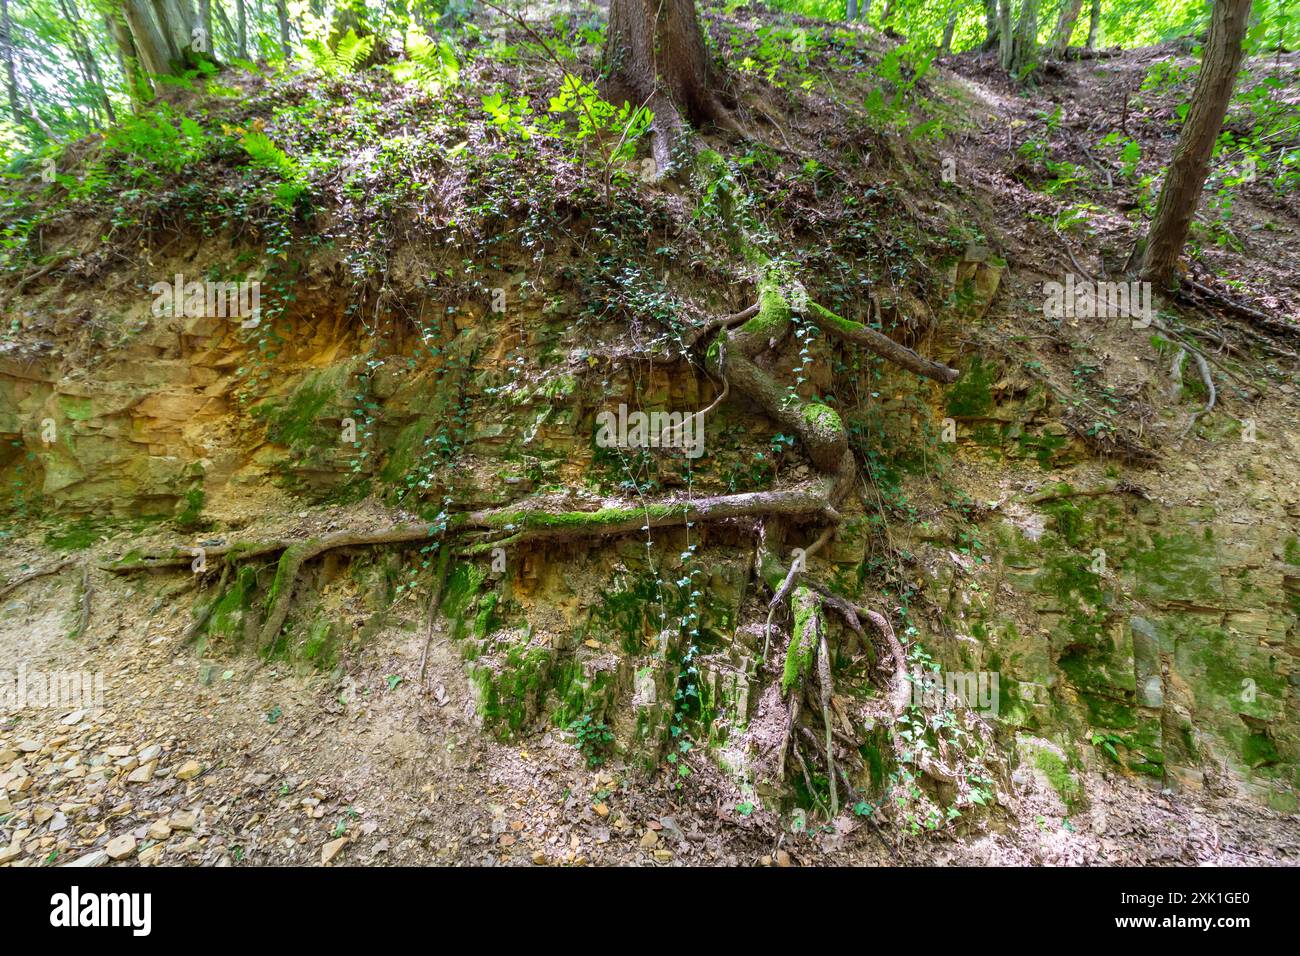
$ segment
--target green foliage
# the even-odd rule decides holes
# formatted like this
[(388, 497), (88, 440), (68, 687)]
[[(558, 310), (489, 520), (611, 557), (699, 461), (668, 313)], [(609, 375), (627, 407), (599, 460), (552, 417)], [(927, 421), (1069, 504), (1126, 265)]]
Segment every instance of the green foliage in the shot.
[(577, 130), (568, 137), (576, 145), (594, 137), (601, 143), (605, 166), (629, 161), (635, 156), (638, 143), (649, 130), (653, 120), (653, 113), (643, 107), (633, 107), (625, 102), (621, 107), (617, 107), (600, 97), (595, 88), (571, 74), (566, 74), (559, 94), (549, 101), (548, 112), (554, 114), (572, 114), (577, 119)]
[(254, 130), (243, 134), (240, 143), (249, 157), (252, 166), (271, 172), (280, 180), (273, 188), (274, 203), (286, 209), (291, 209), (307, 188), (306, 174), (300, 164), (272, 142), (264, 133)]
[(369, 58), (373, 50), (376, 39), (374, 35), (359, 36), (351, 28), (332, 45), (318, 38), (308, 38), (304, 44), (313, 66), (326, 77), (336, 78), (355, 72), (360, 64)]
[(204, 155), (209, 145), (209, 137), (195, 119), (180, 115), (169, 105), (163, 104), (155, 108), (127, 116), (120, 125), (110, 130), (105, 137), (105, 146), (108, 151), (120, 154), (134, 161), (129, 173), (136, 178), (152, 178), (157, 169), (174, 174)]
[(432, 39), (414, 29), (407, 33), (405, 44), (407, 59), (394, 64), (390, 64), (386, 67), (399, 82), (409, 83), (431, 94), (436, 95), (457, 84), (460, 74), (460, 62), (452, 42), (446, 37)]
[(571, 721), (567, 729), (574, 734), (577, 746), (591, 769), (603, 766), (615, 737), (604, 721), (599, 721), (589, 714), (584, 714)]
[(516, 135), (523, 140), (528, 141), (539, 132), (527, 95), (523, 94), (512, 100), (506, 99), (502, 92), (498, 91), (481, 97), (481, 102), (493, 125), (497, 129), (505, 136)]

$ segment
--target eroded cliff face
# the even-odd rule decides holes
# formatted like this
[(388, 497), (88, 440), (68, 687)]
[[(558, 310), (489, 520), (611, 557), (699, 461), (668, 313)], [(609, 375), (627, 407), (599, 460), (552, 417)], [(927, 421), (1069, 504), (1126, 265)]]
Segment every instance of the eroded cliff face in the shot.
[[(1164, 787), (1237, 789), (1280, 810), (1295, 810), (1298, 517), (1290, 438), (1261, 418), (1255, 442), (1215, 440), (1213, 458), (1168, 453), (1159, 464), (1099, 461), (1086, 432), (1045, 383), (1007, 356), (971, 354), (961, 346), (992, 326), (1003, 268), (984, 248), (932, 265), (944, 279), (935, 305), (905, 303), (930, 355), (960, 363), (964, 378), (947, 390), (863, 361), (815, 336), (806, 352), (792, 340), (772, 363), (805, 399), (837, 389), (859, 400), (842, 412), (878, 483), (849, 503), (831, 547), (811, 559), (811, 571), (850, 594), (876, 590), (905, 640), (923, 650), (908, 665), (968, 677), (996, 746), (960, 765), (977, 781), (1014, 769), (1054, 788), (1068, 813), (1086, 805), (1091, 772), (1130, 774)], [(404, 321), (358, 328), (336, 283), (335, 264), (322, 257), (307, 264), (292, 303), (256, 329), (231, 319), (155, 315), (144, 283), (108, 294), (46, 295), (31, 302), (26, 337), (7, 342), (0, 360), (0, 473), (11, 513), (45, 520), (50, 541), (86, 545), (105, 531), (133, 530), (110, 550), (122, 555), (162, 537), (197, 547), (260, 537), (273, 525), (306, 537), (395, 515), (437, 521), (449, 513), (548, 496), (568, 510), (592, 511), (613, 496), (752, 490), (811, 477), (793, 442), (742, 401), (723, 402), (705, 426), (705, 456), (597, 447), (597, 415), (624, 406), (648, 412), (704, 409), (718, 397), (718, 383), (666, 345), (657, 361), (618, 353), (619, 331), (580, 320), (580, 291), (508, 271), (482, 277), (498, 299), (439, 288), (430, 263), (406, 262), (408, 274), (428, 274)], [(343, 551), (305, 571), (282, 639), (258, 646), (274, 561), (194, 600), (200, 654), (287, 657), (329, 673), (386, 627), (437, 628), (460, 654), (483, 729), (503, 739), (525, 739), (544, 728), (607, 723), (620, 757), (654, 769), (689, 736), (744, 790), (778, 802), (816, 800), (778, 785), (771, 751), (781, 718), (782, 643), (764, 655), (766, 609), (751, 524), (681, 528), (444, 556), (435, 548)], [(867, 800), (881, 799), (897, 770), (889, 742), (870, 729), (880, 695), (877, 650), (836, 623), (838, 717), (869, 732), (851, 782)], [(440, 608), (429, 615), (412, 596), (427, 573), (439, 580)], [(1198, 433), (1233, 439), (1234, 421), (1211, 416)], [(182, 257), (156, 272), (195, 274), (203, 265)]]

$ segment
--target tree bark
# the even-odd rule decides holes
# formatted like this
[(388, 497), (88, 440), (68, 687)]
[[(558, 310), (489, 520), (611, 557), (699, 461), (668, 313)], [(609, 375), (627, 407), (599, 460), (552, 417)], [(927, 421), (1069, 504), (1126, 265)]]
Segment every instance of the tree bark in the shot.
[(0, 44), (3, 48), (8, 87), (7, 92), (9, 107), (14, 122), (21, 124), (24, 120), (19, 99), (19, 89), (15, 65), (11, 23), (8, 0), (0, 0), (0, 29), (4, 33), (0, 38)]
[(986, 53), (1000, 47), (1000, 27), (997, 0), (983, 0), (986, 28), (986, 37), (980, 48), (981, 53)]
[(951, 51), (951, 46), (957, 20), (957, 13), (955, 7), (950, 2), (950, 12), (947, 20), (942, 38), (940, 51), (941, 55), (948, 55)]
[(1096, 50), (1100, 32), (1101, 0), (1091, 0), (1089, 33), (1086, 45), (1086, 49), (1090, 51)]
[(236, 0), (237, 36), (237, 56), (241, 59), (247, 59), (247, 25), (245, 0)]
[(155, 75), (167, 75), (174, 72), (175, 55), (169, 37), (160, 24), (156, 6), (151, 0), (124, 0), (121, 10), (130, 33), (139, 62), (147, 73)]
[(1049, 50), (1053, 56), (1063, 56), (1067, 50), (1082, 8), (1083, 0), (1064, 0)]
[(693, 0), (611, 0), (605, 58), (609, 74), (608, 90), (612, 101), (647, 106), (654, 113), (653, 150), (659, 175), (663, 175), (675, 165), (673, 153), (684, 127), (683, 117), (698, 126), (712, 124), (735, 130), (737, 126), (715, 94), (716, 76), (706, 52)]
[(119, 65), (127, 87), (128, 94), (134, 107), (152, 97), (152, 89), (141, 67), (139, 54), (131, 32), (127, 25), (121, 10), (114, 10), (104, 14), (106, 29), (116, 48)]
[(1012, 26), (1012, 5), (1015, 0), (998, 0), (998, 36), (1000, 63), (1004, 70), (1010, 70), (1013, 60), (1014, 48)]
[(211, 0), (199, 0), (198, 9), (198, 25), (203, 29), (206, 46), (205, 54), (215, 59), (215, 37), (211, 9)]
[(1023, 78), (1034, 69), (1036, 64), (1037, 18), (1039, 0), (1021, 0), (1020, 10), (1011, 46), (1010, 62), (1007, 66), (1008, 71), (1017, 79)]
[(289, 20), (286, 0), (276, 0), (276, 7), (279, 29), (280, 46), (284, 57), (286, 61), (292, 58), (290, 42)]
[(1200, 72), (1190, 106), (1163, 184), (1144, 252), (1141, 277), (1164, 289), (1175, 282), (1178, 261), (1193, 217), (1198, 207), (1214, 146), (1222, 126), (1243, 57), (1242, 42), (1251, 8), (1251, 0), (1215, 0)]

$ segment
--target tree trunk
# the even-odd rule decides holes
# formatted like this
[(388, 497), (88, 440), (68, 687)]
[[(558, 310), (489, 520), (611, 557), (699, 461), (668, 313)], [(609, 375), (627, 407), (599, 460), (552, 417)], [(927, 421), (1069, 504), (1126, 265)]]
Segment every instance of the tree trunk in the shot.
[(856, 21), (859, 13), (858, 0), (847, 0), (846, 19), (850, 22)]
[(1020, 12), (1015, 32), (1012, 71), (1017, 78), (1022, 78), (1034, 69), (1036, 61), (1037, 26), (1038, 28), (1037, 12), (1039, 0), (1021, 0)]
[(951, 46), (957, 20), (957, 13), (955, 8), (950, 2), (950, 12), (945, 27), (942, 39), (940, 51), (940, 55), (948, 55), (951, 50)]
[(237, 56), (241, 59), (247, 60), (248, 55), (247, 48), (247, 26), (245, 0), (236, 0), (237, 36)]
[(174, 65), (176, 58), (169, 37), (160, 24), (154, 3), (149, 0), (124, 0), (122, 8), (123, 17), (130, 33), (139, 63), (147, 74), (166, 75), (176, 72)]
[(607, 40), (604, 56), (609, 73), (608, 90), (614, 103), (625, 101), (635, 107), (645, 105), (654, 113), (653, 148), (658, 175), (665, 175), (674, 165), (673, 152), (683, 131), (683, 117), (698, 126), (710, 123), (734, 130), (737, 126), (714, 92), (716, 78), (707, 55), (693, 0), (611, 0)]
[(998, 36), (1000, 64), (1004, 70), (1010, 70), (1013, 60), (1014, 49), (1012, 27), (1012, 6), (1013, 0), (998, 0)]
[(11, 23), (8, 0), (0, 0), (0, 42), (3, 46), (3, 52), (8, 85), (7, 90), (9, 108), (14, 122), (21, 124), (24, 120), (19, 99), (19, 89), (15, 65)]
[(187, 64), (195, 19), (188, 0), (152, 0), (160, 30), (164, 34), (169, 50), (169, 59), (176, 64), (175, 72), (183, 72)]
[(1251, 0), (1215, 0), (1211, 16), (1211, 22), (1200, 71), (1192, 101), (1164, 181), (1144, 252), (1141, 277), (1163, 289), (1175, 282), (1178, 261), (1193, 217), (1199, 204), (1212, 153), (1224, 119), (1243, 57), (1242, 42), (1251, 8)]
[(1096, 50), (1100, 32), (1101, 0), (1091, 0), (1089, 32), (1086, 47), (1090, 51)]
[(289, 19), (286, 0), (276, 0), (276, 9), (278, 21), (281, 51), (286, 61), (292, 58), (290, 39)]
[(203, 29), (206, 46), (205, 54), (215, 59), (215, 39), (211, 9), (211, 0), (199, 0), (198, 9), (198, 25)]
[(997, 0), (983, 0), (986, 28), (986, 37), (980, 48), (980, 53), (987, 53), (1000, 46), (1000, 29)]
[(96, 96), (98, 103), (97, 111), (111, 124), (117, 121), (92, 49), (81, 27), (81, 15), (75, 0), (59, 0), (59, 5), (69, 28), (69, 46), (82, 73), (88, 92)]
[(116, 48), (119, 65), (133, 106), (137, 106), (151, 98), (152, 88), (140, 65), (140, 56), (131, 33), (120, 10), (114, 10), (105, 14), (105, 27)]
[(1051, 54), (1055, 56), (1063, 56), (1068, 49), (1082, 6), (1083, 0), (1064, 0), (1050, 47)]

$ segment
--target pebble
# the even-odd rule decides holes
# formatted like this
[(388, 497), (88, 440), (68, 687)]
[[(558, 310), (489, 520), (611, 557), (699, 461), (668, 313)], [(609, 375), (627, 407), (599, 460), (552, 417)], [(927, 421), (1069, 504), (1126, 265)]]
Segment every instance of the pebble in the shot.
[(129, 774), (127, 778), (127, 783), (147, 783), (152, 780), (157, 764), (157, 760), (152, 760), (138, 767)]
[(132, 836), (128, 834), (116, 838), (110, 841), (105, 848), (105, 852), (113, 860), (123, 860), (135, 854), (137, 846), (137, 840)]
[(196, 761), (191, 759), (185, 762), (175, 773), (176, 778), (184, 781), (192, 779), (198, 776), (202, 771), (200, 764)]
[(145, 850), (141, 851), (137, 859), (143, 865), (154, 865), (161, 857), (164, 850), (164, 845), (160, 843), (149, 847)]
[(342, 837), (327, 843), (322, 847), (321, 856), (321, 861), (322, 865), (327, 865), (339, 854), (349, 841), (348, 837)]
[(153, 823), (147, 831), (146, 835), (148, 839), (156, 841), (165, 841), (171, 836), (172, 829), (168, 822), (160, 820)]

